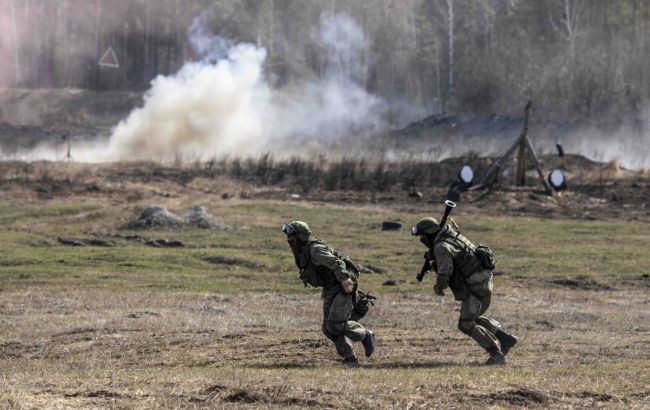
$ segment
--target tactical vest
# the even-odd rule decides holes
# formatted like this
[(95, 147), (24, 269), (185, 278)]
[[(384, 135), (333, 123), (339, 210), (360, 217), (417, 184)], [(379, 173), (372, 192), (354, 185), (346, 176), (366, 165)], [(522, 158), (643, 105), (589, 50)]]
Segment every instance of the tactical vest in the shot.
[(314, 265), (311, 261), (310, 248), (315, 244), (325, 245), (333, 255), (344, 262), (347, 271), (352, 274), (355, 281), (358, 277), (359, 271), (358, 267), (352, 262), (350, 258), (342, 254), (338, 251), (330, 247), (324, 240), (317, 238), (312, 238), (306, 244), (302, 246), (298, 255), (295, 255), (297, 264), (300, 269), (300, 277), (303, 283), (316, 287), (327, 287), (340, 285), (334, 273), (326, 267), (319, 265)]
[(483, 269), (480, 259), (476, 255), (476, 248), (469, 240), (459, 233), (446, 226), (437, 236), (434, 242), (434, 247), (439, 243), (443, 242), (449, 244), (459, 251), (453, 259), (454, 275), (458, 273), (464, 279)]

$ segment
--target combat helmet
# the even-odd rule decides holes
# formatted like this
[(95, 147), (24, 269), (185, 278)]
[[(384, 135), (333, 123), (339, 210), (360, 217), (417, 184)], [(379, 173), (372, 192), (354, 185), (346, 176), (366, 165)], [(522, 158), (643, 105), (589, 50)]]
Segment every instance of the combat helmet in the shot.
[(418, 221), (415, 226), (412, 227), (411, 230), (412, 235), (418, 236), (419, 235), (435, 235), (440, 231), (439, 220), (433, 217), (425, 217)]
[(299, 240), (303, 242), (308, 241), (311, 234), (311, 231), (309, 227), (305, 222), (299, 221), (292, 221), (287, 224), (283, 224), (282, 228), (282, 232), (289, 236), (293, 235)]

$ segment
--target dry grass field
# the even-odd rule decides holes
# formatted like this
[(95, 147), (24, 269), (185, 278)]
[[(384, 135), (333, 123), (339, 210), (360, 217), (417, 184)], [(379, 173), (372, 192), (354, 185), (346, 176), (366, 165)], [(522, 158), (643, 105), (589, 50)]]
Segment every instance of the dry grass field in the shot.
[[(291, 406), (298, 408), (591, 408), (650, 408), (650, 233), (645, 203), (607, 209), (604, 199), (582, 199), (577, 193), (547, 200), (530, 191), (494, 193), (487, 202), (480, 202), (480, 192), (453, 211), (463, 232), (474, 241), (491, 244), (498, 259), (491, 315), (521, 338), (504, 367), (483, 367), (486, 354), (456, 328), (458, 304), (450, 297), (435, 297), (430, 276), (421, 284), (414, 281), (425, 249), (406, 231), (382, 232), (382, 220), (402, 221), (407, 228), (422, 216), (441, 213), (441, 205), (389, 193), (369, 195), (366, 201), (345, 193), (294, 197), (284, 188), (265, 189), (226, 178), (177, 178), (161, 173), (141, 179), (126, 171), (109, 170), (100, 166), (54, 165), (39, 169), (4, 164), (0, 194), (0, 408), (269, 408)], [(377, 352), (359, 368), (342, 367), (330, 342), (320, 332), (320, 293), (301, 284), (279, 225), (293, 219), (306, 220), (317, 234), (376, 273), (362, 274), (360, 286), (378, 296), (377, 304), (363, 321), (378, 334)], [(178, 215), (199, 204), (230, 226), (226, 229), (206, 230), (197, 228), (130, 230), (124, 226), (149, 204), (161, 205)], [(175, 248), (148, 246), (147, 239), (174, 239), (184, 245)], [(647, 176), (634, 182), (648, 191)]]

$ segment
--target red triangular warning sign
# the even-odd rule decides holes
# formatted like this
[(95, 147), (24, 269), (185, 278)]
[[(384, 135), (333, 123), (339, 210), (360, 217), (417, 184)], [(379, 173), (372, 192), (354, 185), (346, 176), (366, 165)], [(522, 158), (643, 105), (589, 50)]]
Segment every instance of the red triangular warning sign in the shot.
[(103, 55), (100, 59), (98, 64), (104, 67), (119, 68), (119, 63), (116, 55), (112, 47), (109, 46), (105, 53)]

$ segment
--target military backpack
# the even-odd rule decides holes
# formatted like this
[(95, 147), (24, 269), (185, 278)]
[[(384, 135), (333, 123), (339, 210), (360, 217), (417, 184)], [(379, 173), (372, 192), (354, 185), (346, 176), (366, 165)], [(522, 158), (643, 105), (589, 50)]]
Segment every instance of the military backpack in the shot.
[(316, 287), (326, 287), (332, 282), (333, 277), (326, 268), (312, 265), (310, 255), (310, 247), (314, 244), (318, 244), (326, 246), (335, 257), (344, 262), (346, 271), (353, 275), (355, 282), (360, 273), (359, 267), (347, 256), (341, 253), (337, 250), (331, 247), (323, 240), (318, 238), (314, 238), (309, 241), (302, 249), (295, 261), (300, 269), (300, 277), (303, 283)]
[(496, 262), (492, 251), (487, 245), (481, 244), (475, 246), (465, 237), (445, 226), (445, 229), (440, 233), (436, 239), (436, 243), (443, 242), (449, 243), (460, 251), (454, 259), (454, 270), (460, 273), (463, 278), (467, 278), (481, 269), (493, 270), (496, 266)]
[(475, 253), (484, 269), (494, 270), (496, 266), (496, 261), (493, 254), (492, 250), (488, 246), (483, 244), (479, 244), (475, 249)]

